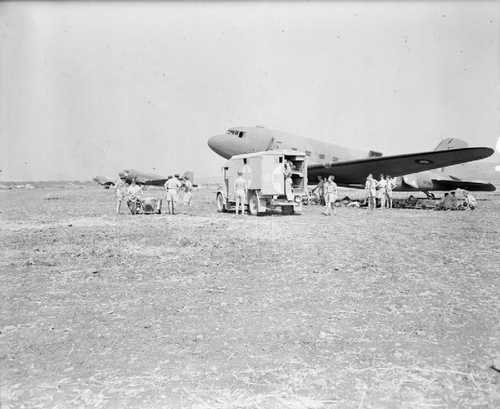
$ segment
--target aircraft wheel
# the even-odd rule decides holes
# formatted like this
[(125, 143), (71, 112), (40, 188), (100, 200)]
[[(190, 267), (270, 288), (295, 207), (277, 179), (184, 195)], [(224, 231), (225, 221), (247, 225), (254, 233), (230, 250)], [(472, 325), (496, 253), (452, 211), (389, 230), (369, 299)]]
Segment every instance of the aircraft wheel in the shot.
[(254, 193), (252, 193), (249, 199), (248, 206), (248, 210), (250, 215), (254, 215), (254, 216), (258, 214), (258, 199), (256, 194)]
[(222, 194), (220, 193), (218, 193), (216, 199), (217, 204), (217, 208), (218, 212), (227, 212), (227, 209), (225, 201)]

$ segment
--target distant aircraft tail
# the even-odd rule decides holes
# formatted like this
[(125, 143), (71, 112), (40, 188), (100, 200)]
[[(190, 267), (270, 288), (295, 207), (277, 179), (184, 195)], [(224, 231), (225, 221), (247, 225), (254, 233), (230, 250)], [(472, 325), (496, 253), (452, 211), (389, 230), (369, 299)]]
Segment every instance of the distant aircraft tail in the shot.
[(457, 138), (445, 138), (436, 146), (435, 151), (447, 150), (454, 149), (467, 148), (468, 146), (467, 142)]

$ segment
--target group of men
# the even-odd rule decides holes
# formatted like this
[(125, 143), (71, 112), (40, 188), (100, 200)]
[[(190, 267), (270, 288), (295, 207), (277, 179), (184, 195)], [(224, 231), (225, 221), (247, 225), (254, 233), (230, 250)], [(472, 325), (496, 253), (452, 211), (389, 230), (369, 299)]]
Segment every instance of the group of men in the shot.
[[(466, 191), (461, 189), (457, 189), (457, 191), (446, 192), (441, 200), (436, 207), (436, 210), (464, 210), (468, 209), (473, 210), (477, 207), (477, 202), (473, 195)], [(461, 194), (462, 197), (458, 197), (457, 193)]]
[(372, 174), (369, 174), (366, 180), (365, 187), (366, 196), (369, 210), (374, 210), (377, 206), (377, 197), (380, 201), (380, 207), (383, 209), (388, 208), (392, 208), (393, 204), (393, 188), (395, 187), (395, 183), (393, 179), (389, 176), (385, 177), (382, 173), (379, 180), (374, 179)]
[[(191, 206), (192, 202), (192, 197), (193, 185), (191, 181), (188, 177), (180, 177), (177, 173), (173, 176), (169, 176), (164, 184), (165, 194), (163, 199), (166, 204), (167, 208), (166, 212), (169, 214), (175, 214), (175, 209), (178, 201), (182, 200), (185, 206)], [(142, 199), (144, 191), (143, 187), (137, 184), (134, 178), (128, 186), (120, 177), (115, 183), (115, 184), (116, 197), (117, 201), (116, 206), (116, 213), (119, 214), (121, 209), (122, 202), (126, 202), (129, 207), (131, 205), (135, 207)]]
[[(392, 192), (396, 182), (390, 177), (385, 177), (382, 174), (379, 181), (373, 178), (373, 174), (369, 174), (366, 180), (365, 186), (366, 198), (369, 209), (371, 210), (375, 209), (377, 204), (376, 200), (379, 199), (381, 204), (381, 208), (392, 208)], [(325, 210), (322, 214), (329, 215), (335, 214), (335, 205), (338, 195), (338, 185), (334, 182), (335, 178), (332, 174), (326, 180), (321, 177), (318, 177), (319, 182), (312, 192), (319, 196), (320, 205), (321, 204), (325, 206)]]
[(180, 177), (177, 173), (173, 176), (168, 176), (168, 177), (164, 185), (166, 192), (165, 199), (167, 206), (167, 214), (175, 214), (175, 206), (179, 200), (183, 201), (184, 205), (191, 206), (192, 202), (192, 197), (193, 185), (191, 181), (188, 177)]

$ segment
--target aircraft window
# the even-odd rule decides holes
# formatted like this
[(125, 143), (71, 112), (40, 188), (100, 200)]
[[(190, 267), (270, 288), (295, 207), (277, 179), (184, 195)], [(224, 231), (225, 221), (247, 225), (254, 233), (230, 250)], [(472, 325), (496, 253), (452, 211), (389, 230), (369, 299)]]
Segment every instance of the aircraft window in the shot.
[(339, 159), (337, 157), (333, 156), (331, 160), (333, 161), (331, 162), (337, 162)]
[(319, 159), (325, 159), (325, 154), (319, 154)]
[(244, 136), (245, 132), (241, 131), (238, 133), (238, 137), (241, 138)]
[(311, 155), (311, 151), (306, 150), (305, 152), (306, 156), (310, 157)]
[(247, 164), (247, 160), (245, 157), (243, 160), (244, 165), (245, 164)]
[(293, 147), (292, 146), (291, 150), (295, 151), (299, 150), (297, 148)]

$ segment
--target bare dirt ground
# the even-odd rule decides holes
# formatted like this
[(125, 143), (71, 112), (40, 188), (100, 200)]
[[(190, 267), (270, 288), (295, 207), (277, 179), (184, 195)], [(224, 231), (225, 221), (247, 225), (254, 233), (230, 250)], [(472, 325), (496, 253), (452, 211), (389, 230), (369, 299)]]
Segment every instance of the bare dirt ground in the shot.
[(307, 208), (302, 216), (239, 217), (216, 213), (213, 189), (201, 189), (194, 195), (194, 206), (178, 215), (114, 216), (114, 193), (97, 187), (0, 191), (1, 367), (1, 408), (488, 408), (500, 408), (500, 374), (489, 367), (500, 352), (499, 268), (500, 264), (500, 195), (480, 195), (479, 209), (473, 212), (443, 212), (398, 209), (370, 213), (365, 209), (340, 208), (336, 217), (324, 217), (317, 206)]

